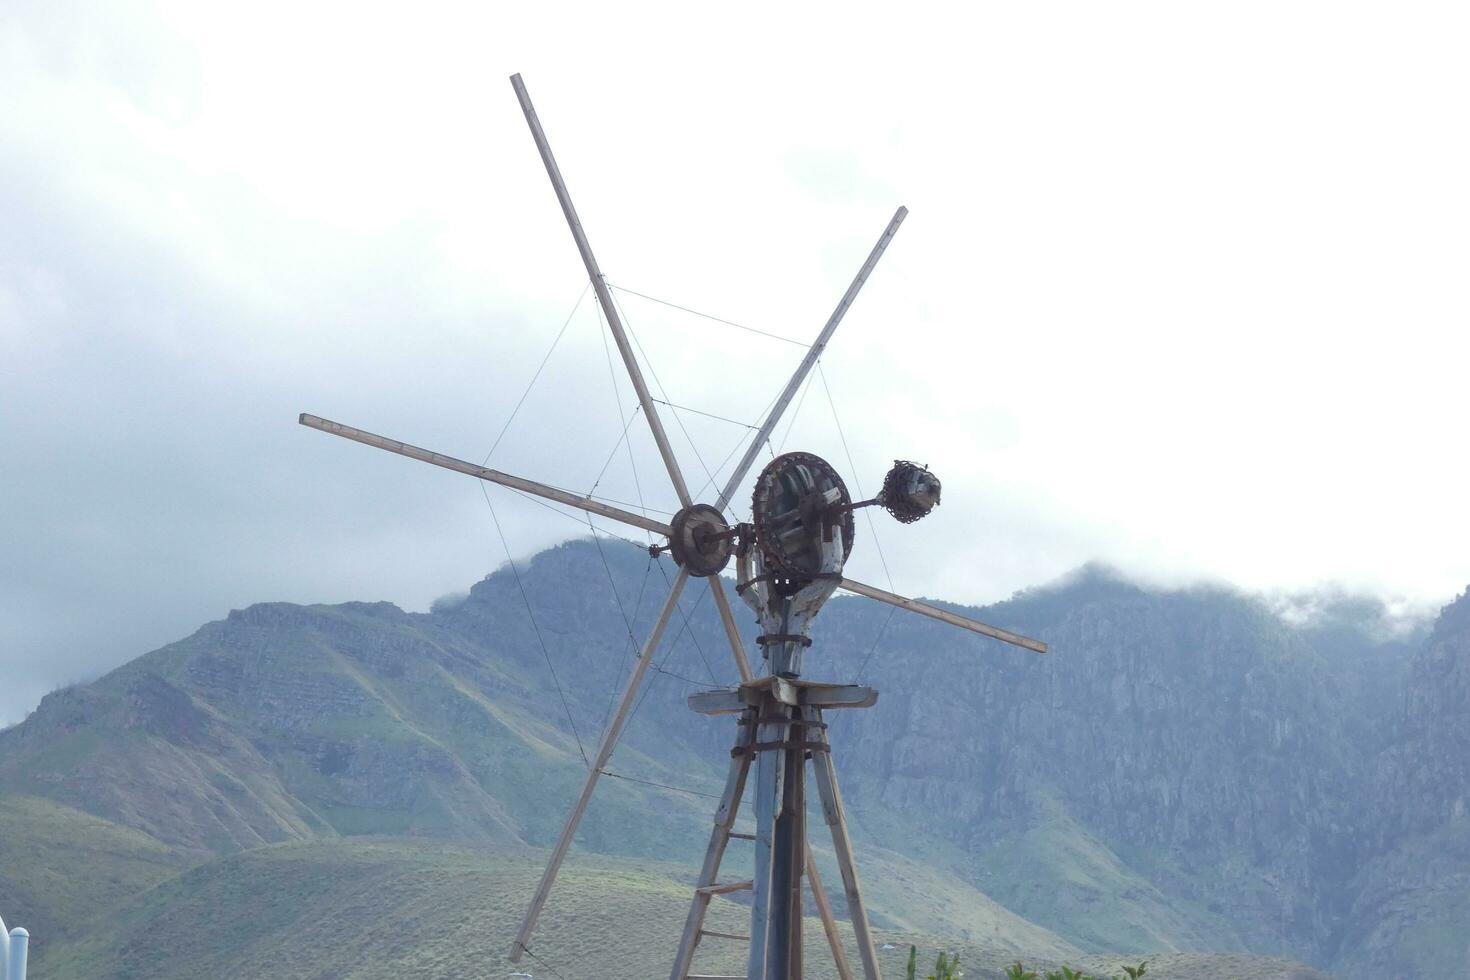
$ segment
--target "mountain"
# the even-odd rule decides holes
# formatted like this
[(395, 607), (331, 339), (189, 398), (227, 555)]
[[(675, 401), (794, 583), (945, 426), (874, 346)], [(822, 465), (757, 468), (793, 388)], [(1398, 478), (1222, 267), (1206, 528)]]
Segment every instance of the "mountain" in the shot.
[[(869, 682), (883, 693), (873, 709), (832, 713), (832, 735), (875, 923), (898, 934), (969, 945), (977, 964), (1008, 956), (1047, 960), (1152, 952), (1185, 964), (1190, 951), (1212, 950), (1287, 976), (1257, 955), (1286, 956), (1350, 977), (1463, 977), (1470, 852), (1464, 811), (1470, 776), (1470, 599), (1447, 606), (1427, 638), (1380, 631), (1374, 609), (1347, 600), (1306, 622), (1292, 622), (1264, 601), (1221, 588), (1146, 589), (1105, 568), (1092, 567), (971, 614), (1047, 640), (1052, 653), (1036, 657), (857, 598), (836, 598), (817, 620), (808, 676)], [(395, 848), (398, 862), (442, 847), (516, 856), (553, 841), (639, 638), (645, 634), (672, 569), (629, 546), (576, 540), (488, 576), (462, 598), (413, 615), (386, 603), (251, 606), (89, 684), (50, 694), (24, 723), (0, 733), (0, 828), (14, 809), (13, 839), (31, 841), (53, 815), (120, 868), (110, 888), (147, 895), (147, 908), (183, 929), (193, 883), (261, 874), (271, 860), (371, 862), (356, 849)], [(578, 839), (578, 854), (636, 863), (682, 891), (698, 860), (732, 731), (729, 721), (692, 715), (682, 703), (688, 691), (734, 682), (734, 670), (704, 589), (691, 589)], [(122, 977), (128, 924), (88, 919), (113, 905), (83, 881), (59, 891), (33, 886), (7, 918), (74, 925), (61, 949), (36, 942), (37, 963), (86, 964)], [(66, 855), (29, 842), (32, 863), (61, 878)], [(0, 893), (25, 880), (0, 853)], [(549, 912), (584, 898), (576, 886), (558, 886)], [(512, 910), (526, 897), (520, 886), (501, 899)]]
[(1390, 731), (1390, 746), (1375, 757), (1372, 774), (1373, 838), (1363, 853), (1364, 862), (1351, 884), (1352, 905), (1338, 959), (1345, 977), (1366, 980), (1407, 963), (1422, 976), (1470, 976), (1470, 944), (1466, 937), (1466, 923), (1470, 923), (1470, 593), (1470, 589), (1442, 611), (1424, 648), (1413, 658), (1407, 682), (1396, 700), (1398, 712)]

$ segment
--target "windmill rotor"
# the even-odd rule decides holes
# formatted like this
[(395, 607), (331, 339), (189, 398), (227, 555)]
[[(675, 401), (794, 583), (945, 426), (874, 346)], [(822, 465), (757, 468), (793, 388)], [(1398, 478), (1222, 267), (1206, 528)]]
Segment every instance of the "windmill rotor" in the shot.
[[(927, 466), (897, 460), (874, 499), (854, 503), (838, 470), (811, 452), (791, 452), (773, 458), (754, 480), (751, 523), (731, 525), (724, 512), (908, 213), (900, 206), (750, 441), (713, 504), (693, 500), (624, 326), (521, 78), (514, 74), (511, 82), (680, 506), (668, 523), (580, 494), (303, 413), (301, 425), (457, 472), (664, 537), (650, 552), (669, 551), (679, 567), (607, 725), (508, 955), (516, 963), (530, 950), (531, 937), (587, 807), (635, 706), (643, 681), (690, 577), (706, 581), (742, 683), (738, 688), (690, 697), (690, 707), (712, 714), (741, 713), (742, 731), (696, 897), (671, 977), (684, 980), (702, 935), (703, 912), (711, 896), (745, 888), (754, 889), (748, 980), (800, 980), (800, 882), (809, 883), (842, 980), (853, 980), (805, 835), (805, 818), (790, 808), (803, 798), (805, 759), (810, 756), (833, 840), (866, 980), (879, 978), (821, 715), (823, 710), (868, 707), (878, 692), (850, 685), (816, 684), (799, 678), (811, 620), (834, 590), (841, 589), (1039, 653), (1047, 652), (1042, 642), (843, 576), (855, 537), (854, 509), (877, 504), (906, 525), (927, 516), (940, 502), (941, 484)], [(727, 841), (735, 835), (731, 827), (748, 771), (756, 782), (757, 862), (766, 862), (752, 881), (720, 886), (713, 881)], [(721, 575), (734, 559), (737, 566), (737, 594), (757, 614), (766, 677), (755, 677)]]
[[(827, 461), (811, 453), (789, 452), (773, 459), (756, 478), (752, 507), (753, 531), (768, 572), (776, 573), (790, 594), (822, 574), (838, 571), (850, 555), (855, 531), (850, 495), (840, 475)], [(842, 550), (838, 570), (824, 568), (823, 544), (832, 542), (835, 533), (841, 533)]]

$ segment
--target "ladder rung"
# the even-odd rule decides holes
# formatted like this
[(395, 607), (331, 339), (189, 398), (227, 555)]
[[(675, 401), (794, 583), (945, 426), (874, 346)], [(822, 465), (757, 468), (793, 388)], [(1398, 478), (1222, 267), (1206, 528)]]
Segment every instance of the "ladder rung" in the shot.
[(701, 930), (701, 935), (739, 941), (749, 942), (749, 936), (745, 935), (706, 930)]
[(727, 836), (731, 838), (743, 840), (754, 841), (755, 839), (755, 835), (751, 833), (738, 832), (733, 830), (727, 832)]
[(752, 890), (754, 881), (746, 880), (737, 882), (719, 883), (697, 888), (698, 893), (711, 896), (725, 894), (745, 890)]
[(742, 975), (737, 976), (733, 975), (702, 975), (688, 974), (685, 980), (747, 980), (746, 976)]

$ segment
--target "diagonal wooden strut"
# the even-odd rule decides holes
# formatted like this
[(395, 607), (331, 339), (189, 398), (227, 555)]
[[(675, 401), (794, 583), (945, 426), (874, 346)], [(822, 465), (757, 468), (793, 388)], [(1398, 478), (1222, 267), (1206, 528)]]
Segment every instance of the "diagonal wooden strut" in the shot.
[(809, 887), (821, 921), (834, 961), (840, 980), (853, 980), (851, 969), (844, 949), (839, 931), (810, 847), (808, 842), (805, 860), (805, 869)]
[(530, 937), (588, 804), (593, 790), (612, 753), (630, 713), (642, 681), (689, 576), (682, 568), (673, 581), (670, 592), (648, 637), (628, 681), (616, 711), (609, 724), (587, 776), (581, 793), (568, 818), (551, 856), (509, 955), (511, 962), (518, 962), (529, 947)]
[[(719, 872), (729, 840), (756, 840), (755, 834), (735, 832), (734, 828), (754, 753), (750, 751), (755, 735), (756, 709), (746, 709), (742, 715), (725, 787), (714, 815), (714, 823), (704, 861), (695, 885), (694, 895), (670, 975), (671, 980), (700, 980), (690, 973), (695, 953), (704, 937), (749, 942), (751, 937), (705, 929), (704, 924), (713, 896), (753, 887), (753, 881), (719, 882)], [(840, 933), (809, 846), (805, 850), (805, 874), (831, 950), (840, 980), (854, 980), (842, 945)]]
[[(881, 974), (865, 908), (847, 829), (843, 804), (829, 750), (812, 752), (813, 769), (824, 818), (832, 834), (834, 851), (846, 894), (849, 916), (854, 932), (866, 980), (881, 980)], [(820, 721), (820, 711), (808, 707), (801, 709), (803, 717), (812, 722)], [(830, 746), (825, 728), (815, 727), (814, 732), (821, 743)]]
[(733, 612), (720, 575), (707, 576), (707, 581), (716, 606), (739, 673), (741, 682), (746, 683), (754, 678), (734, 617)]
[(510, 79), (590, 279), (655, 440), (659, 451), (682, 506), (688, 507), (692, 501), (682, 474), (627, 337), (622, 320), (594, 255), (521, 76), (515, 73)]
[(716, 504), (718, 509), (723, 510), (741, 483), (790, 402), (818, 359), (858, 293), (865, 283), (907, 214), (907, 208), (900, 206), (830, 317), (814, 344), (810, 348), (732, 473)]
[(309, 414), (303, 413), (298, 417), (301, 425), (404, 456), (557, 502), (662, 535), (670, 534), (669, 526), (640, 515), (561, 489), (504, 473)]

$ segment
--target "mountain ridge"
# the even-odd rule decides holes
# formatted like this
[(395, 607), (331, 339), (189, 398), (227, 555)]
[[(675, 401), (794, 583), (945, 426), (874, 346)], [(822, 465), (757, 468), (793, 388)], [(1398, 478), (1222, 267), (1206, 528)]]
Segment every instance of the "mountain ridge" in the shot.
[[(1470, 745), (1464, 676), (1470, 656), (1464, 597), (1445, 608), (1427, 645), (1411, 652), (1370, 636), (1348, 653), (1342, 635), (1286, 623), (1262, 601), (1222, 587), (1151, 590), (1099, 565), (979, 610), (980, 618), (1048, 640), (1052, 655), (1019, 654), (855, 598), (835, 599), (816, 622), (810, 677), (869, 681), (883, 692), (877, 707), (832, 719), (856, 839), (876, 861), (886, 852), (989, 894), (1010, 910), (1086, 950), (1213, 949), (1289, 954), (1356, 979), (1402, 955), (1393, 922), (1440, 920), (1458, 909), (1459, 863), (1422, 889), (1403, 884), (1426, 839), (1457, 855), (1468, 774), (1447, 755), (1439, 768), (1415, 768), (1409, 760)], [(415, 614), (386, 603), (252, 605), (85, 685), (49, 694), (26, 721), (0, 733), (0, 795), (45, 797), (203, 859), (270, 844), (376, 835), (536, 847), (550, 843), (633, 649), (628, 634), (644, 635), (669, 567), (634, 549), (573, 541), (485, 577), (460, 601)], [(683, 708), (684, 692), (735, 680), (721, 633), (708, 605), (688, 597), (611, 769), (632, 779), (604, 779), (577, 847), (611, 856), (696, 858), (711, 802), (688, 792), (712, 792), (730, 731)], [(1421, 977), (1467, 953), (1431, 936)], [(917, 929), (965, 929), (944, 912), (918, 901)], [(873, 906), (879, 923), (911, 899), (892, 891)], [(1421, 807), (1411, 819), (1393, 808), (1395, 793)], [(1354, 680), (1371, 663), (1375, 690)]]

